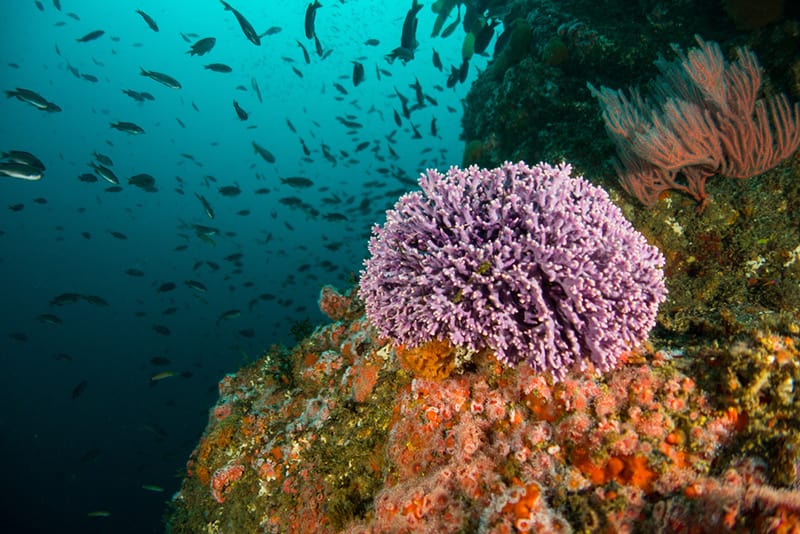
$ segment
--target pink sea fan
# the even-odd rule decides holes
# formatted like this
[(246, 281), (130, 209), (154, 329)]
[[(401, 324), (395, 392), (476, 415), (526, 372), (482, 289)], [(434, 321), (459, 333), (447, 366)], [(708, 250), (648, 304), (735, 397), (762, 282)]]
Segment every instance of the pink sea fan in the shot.
[(641, 343), (655, 323), (656, 312), (666, 293), (662, 269), (664, 257), (639, 234), (610, 200), (606, 192), (579, 177), (570, 177), (570, 165), (507, 163), (493, 170), (451, 167), (445, 175), (431, 169), (418, 180), (422, 190), (405, 194), (388, 213), (384, 227), (375, 226), (359, 288), (368, 317), (381, 334), (412, 348), (438, 338), (476, 350), (487, 348), (508, 365), (525, 360), (534, 370), (562, 378), (572, 364), (590, 361), (601, 371), (612, 368), (622, 352)]

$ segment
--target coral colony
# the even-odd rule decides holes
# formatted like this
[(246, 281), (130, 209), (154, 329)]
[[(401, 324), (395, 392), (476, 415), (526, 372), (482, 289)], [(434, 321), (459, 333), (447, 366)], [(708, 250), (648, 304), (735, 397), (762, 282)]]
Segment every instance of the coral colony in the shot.
[(405, 194), (388, 213), (384, 228), (376, 227), (369, 245), (371, 256), (362, 275), (359, 295), (365, 301), (367, 315), (381, 334), (412, 348), (439, 339), (476, 351), (490, 348), (501, 361), (512, 365), (524, 360), (536, 371), (562, 378), (574, 362), (585, 368), (586, 359), (603, 372), (613, 367), (621, 353), (640, 344), (654, 325), (658, 307), (667, 295), (662, 271), (663, 255), (632, 227), (602, 189), (570, 175), (570, 166), (528, 165), (522, 162), (488, 170), (472, 166), (464, 171), (452, 166), (445, 176), (433, 169), (419, 179), (422, 191)]
[[(319, 308), (332, 319), (292, 348), (273, 347), (259, 360), (222, 379), (205, 434), (190, 457), (181, 490), (173, 497), (168, 531), (174, 534), (205, 532), (435, 533), (700, 532), (797, 532), (800, 521), (800, 455), (796, 454), (797, 398), (791, 385), (800, 379), (800, 325), (793, 323), (782, 336), (750, 328), (730, 350), (719, 349), (706, 363), (720, 372), (733, 365), (716, 385), (725, 393), (713, 396), (705, 382), (713, 375), (692, 374), (680, 351), (657, 350), (645, 341), (665, 292), (662, 254), (626, 221), (604, 191), (570, 175), (570, 167), (519, 163), (488, 170), (475, 167), (428, 172), (419, 179), (422, 190), (401, 196), (382, 227), (375, 227), (360, 285), (344, 295), (328, 285), (321, 290)], [(769, 462), (745, 444), (771, 435), (760, 428), (786, 437), (786, 445)]]

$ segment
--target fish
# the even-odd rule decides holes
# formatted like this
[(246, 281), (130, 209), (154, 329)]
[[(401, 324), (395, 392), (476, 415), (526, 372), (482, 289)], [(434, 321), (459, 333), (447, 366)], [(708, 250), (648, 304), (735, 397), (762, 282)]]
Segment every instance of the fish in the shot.
[(318, 0), (316, 0), (313, 2), (308, 4), (307, 9), (305, 15), (305, 34), (307, 39), (313, 39), (316, 35), (315, 24), (316, 10), (322, 7)]
[(365, 80), (365, 72), (363, 64), (357, 61), (353, 61), (353, 71), (352, 78), (354, 87), (356, 87)]
[(348, 91), (340, 84), (334, 81), (333, 85), (335, 89), (343, 95), (347, 95)]
[(97, 83), (99, 80), (96, 76), (90, 74), (82, 73), (81, 73), (80, 77), (85, 80), (93, 83)]
[(196, 198), (202, 203), (205, 212), (209, 219), (214, 219), (215, 214), (213, 208), (204, 196), (197, 193), (195, 193)]
[(130, 134), (134, 135), (143, 134), (145, 133), (144, 129), (140, 126), (132, 122), (118, 121), (114, 123), (110, 123), (110, 127), (117, 130)]
[(247, 39), (257, 46), (260, 46), (260, 38), (248, 20), (238, 11), (223, 0), (221, 0), (225, 10), (229, 10), (232, 11)]
[(50, 102), (35, 91), (23, 88), (16, 88), (16, 90), (6, 90), (5, 93), (8, 98), (14, 97), (23, 102), (30, 104), (40, 110), (50, 112), (59, 112), (63, 110), (60, 107), (54, 103)]
[(108, 301), (101, 297), (96, 295), (81, 295), (82, 299), (90, 304), (98, 306), (109, 306)]
[(105, 31), (101, 30), (96, 30), (86, 34), (86, 35), (75, 40), (78, 42), (87, 42), (95, 40), (105, 34)]
[(380, 43), (379, 39), (371, 38), (369, 39), (367, 39), (364, 43), (365, 46), (378, 46)]
[(160, 486), (151, 484), (144, 484), (140, 487), (145, 490), (153, 492), (164, 492), (164, 488)]
[(157, 293), (161, 293), (168, 292), (173, 290), (177, 287), (175, 283), (171, 282), (165, 282), (167, 283), (162, 283), (157, 290)]
[(96, 510), (87, 513), (87, 517), (99, 518), (100, 517), (109, 517), (111, 516), (111, 512), (106, 510)]
[(66, 304), (70, 304), (77, 303), (81, 298), (80, 294), (68, 292), (69, 293), (62, 293), (51, 299), (49, 304), (52, 306), (61, 306)]
[(297, 41), (298, 46), (300, 47), (303, 53), (304, 61), (305, 59), (306, 64), (310, 64), (310, 56), (307, 50), (303, 44), (299, 41)]
[(37, 316), (37, 320), (43, 323), (48, 324), (57, 325), (63, 323), (62, 319), (56, 315), (47, 313), (45, 314), (41, 314)]
[(109, 156), (103, 154), (96, 151), (95, 152), (94, 150), (93, 155), (96, 161), (103, 165), (109, 166), (109, 167), (113, 166), (113, 162)]
[(187, 280), (183, 283), (191, 289), (200, 293), (206, 293), (207, 289), (205, 285), (200, 282), (193, 280)]
[(0, 163), (0, 175), (15, 178), (31, 181), (35, 181), (40, 180), (43, 176), (43, 171), (29, 165), (12, 161), (10, 162), (4, 162)]
[(90, 165), (99, 176), (108, 182), (117, 185), (120, 183), (118, 178), (112, 170), (102, 165), (92, 163)]
[(275, 163), (276, 159), (274, 155), (268, 150), (258, 144), (254, 141), (252, 141), (252, 145), (255, 152), (259, 154), (267, 163)]
[(198, 40), (190, 46), (190, 50), (185, 53), (192, 55), (200, 55), (200, 56), (204, 55), (212, 50), (216, 43), (216, 38), (212, 37), (207, 37)]
[(155, 179), (153, 176), (146, 173), (141, 173), (133, 176), (129, 178), (128, 183), (129, 185), (133, 185), (142, 189), (148, 192), (157, 192), (157, 189), (155, 187)]
[(88, 380), (83, 380), (77, 384), (72, 390), (71, 395), (71, 399), (74, 400), (81, 396), (85, 392), (88, 387)]
[(155, 32), (160, 32), (157, 24), (153, 18), (143, 11), (139, 9), (135, 10), (143, 19), (151, 29)]
[(255, 78), (251, 78), (251, 86), (253, 90), (254, 90), (259, 101), (259, 103), (263, 103), (261, 92), (258, 84)]
[(128, 89), (124, 89), (122, 92), (138, 102), (143, 102), (146, 100), (154, 100), (154, 97), (150, 93), (137, 91)]
[(261, 35), (264, 36), (270, 36), (281, 32), (282, 28), (278, 26), (273, 26), (264, 31), (265, 32)]
[(152, 327), (154, 331), (161, 335), (166, 336), (170, 336), (171, 332), (167, 326), (161, 325), (156, 324)]
[(161, 366), (168, 365), (172, 362), (167, 358), (162, 356), (155, 356), (149, 360), (149, 363), (156, 366)]
[(238, 332), (242, 337), (249, 338), (253, 338), (255, 335), (255, 330), (252, 328), (246, 328), (248, 329), (239, 330)]
[(14, 162), (27, 165), (41, 171), (46, 170), (45, 166), (39, 158), (29, 152), (17, 150), (9, 150), (0, 154), (4, 159), (8, 159)]
[(169, 88), (174, 89), (179, 89), (183, 86), (174, 78), (166, 74), (153, 71), (148, 71), (140, 67), (140, 75), (148, 77), (159, 83)]
[(247, 120), (249, 116), (247, 112), (238, 104), (236, 100), (233, 100), (233, 105), (236, 113), (239, 119), (243, 121)]
[(230, 73), (233, 69), (229, 66), (225, 64), (219, 63), (212, 63), (204, 66), (205, 69), (220, 73)]
[(416, 49), (418, 45), (416, 38), (416, 32), (418, 23), (417, 14), (423, 7), (417, 0), (412, 0), (412, 4), (405, 17), (402, 29), (400, 48), (410, 52), (411, 58), (413, 58), (413, 53)]
[(173, 377), (178, 375), (178, 373), (174, 371), (161, 371), (163, 372), (156, 373), (150, 376), (150, 382), (157, 382), (169, 378)]
[(488, 47), (494, 34), (494, 30), (501, 20), (495, 19), (488, 23), (484, 23), (475, 38), (473, 49), (475, 54), (483, 54)]
[(459, 3), (457, 14), (457, 18), (442, 31), (441, 36), (443, 38), (445, 38), (452, 34), (457, 28), (459, 23), (461, 22), (460, 5)]
[(218, 325), (223, 321), (229, 320), (240, 316), (241, 312), (237, 309), (231, 309), (227, 310), (220, 315), (215, 323)]
[(238, 196), (241, 192), (241, 189), (236, 185), (230, 185), (224, 186), (219, 188), (218, 190), (221, 195), (228, 197)]
[(280, 178), (280, 182), (295, 188), (305, 188), (313, 186), (313, 182), (309, 179), (304, 177), (298, 176), (292, 176), (290, 177)]
[(121, 240), (127, 240), (127, 236), (124, 234), (120, 232), (114, 231), (109, 231), (110, 234), (115, 238)]
[(128, 275), (134, 277), (142, 277), (144, 276), (144, 272), (142, 270), (134, 268), (130, 268), (123, 271)]
[(441, 59), (437, 51), (434, 48), (433, 53), (433, 64), (436, 69), (442, 72), (443, 68), (443, 63), (442, 65)]

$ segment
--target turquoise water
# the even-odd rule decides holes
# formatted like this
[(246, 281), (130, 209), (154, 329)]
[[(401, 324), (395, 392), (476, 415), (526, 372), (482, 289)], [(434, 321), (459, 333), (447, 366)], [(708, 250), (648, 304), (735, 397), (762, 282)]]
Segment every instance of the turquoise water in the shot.
[[(324, 321), (315, 304), (323, 283), (347, 289), (360, 269), (370, 228), (427, 167), (445, 168), (461, 162), (460, 101), (485, 59), (473, 58), (466, 84), (445, 88), (450, 66), (461, 64), (462, 30), (445, 39), (429, 37), (435, 16), (427, 5), (419, 14), (417, 57), (406, 64), (383, 57), (398, 45), (408, 2), (328, 1), (317, 13), (316, 28), (325, 56), (319, 57), (303, 29), (306, 2), (234, 2), (259, 34), (278, 26), (256, 46), (247, 40), (234, 16), (217, 1), (121, 2), (40, 0), (8, 3), (0, 27), (0, 70), (3, 90), (31, 89), (63, 110), (49, 113), (12, 97), (0, 100), (0, 151), (21, 150), (35, 154), (47, 167), (40, 181), (0, 177), (0, 243), (2, 392), (7, 406), (1, 420), (6, 485), (16, 498), (2, 502), (12, 531), (159, 532), (164, 503), (178, 487), (179, 475), (206, 422), (218, 380), (275, 343), (292, 345), (291, 325)], [(82, 181), (78, 176), (92, 172), (95, 152), (109, 157), (121, 184)], [(428, 98), (397, 126), (392, 115), (402, 110), (396, 91), (415, 103), (414, 79)], [(171, 75), (183, 86), (174, 90), (140, 75), (140, 68)], [(189, 56), (190, 45), (203, 37), (216, 37), (216, 44), (206, 56)], [(131, 175), (151, 174), (157, 191), (148, 192), (127, 182)], [(145, 133), (137, 136), (109, 127), (119, 121), (136, 123)], [(365, 82), (353, 87), (353, 60), (365, 65)], [(299, 176), (313, 181), (312, 187), (297, 188), (279, 179)], [(275, 155), (271, 164), (252, 150), (254, 141)], [(135, 9), (142, 9), (158, 23), (159, 32), (152, 31)], [(214, 62), (228, 65), (233, 72), (221, 74), (203, 67)], [(122, 90), (150, 93), (154, 100), (136, 101)], [(193, 224), (215, 228), (216, 235), (205, 239)], [(431, 58), (436, 48), (446, 69), (434, 69)], [(233, 100), (249, 114), (245, 122), (236, 117)], [(105, 31), (97, 40), (77, 41), (94, 30)], [(211, 220), (197, 195), (205, 197), (215, 214)], [(226, 185), (241, 189), (235, 197), (219, 192)], [(311, 64), (305, 63), (298, 41), (308, 49)], [(187, 286), (187, 281), (201, 282), (205, 293)]]

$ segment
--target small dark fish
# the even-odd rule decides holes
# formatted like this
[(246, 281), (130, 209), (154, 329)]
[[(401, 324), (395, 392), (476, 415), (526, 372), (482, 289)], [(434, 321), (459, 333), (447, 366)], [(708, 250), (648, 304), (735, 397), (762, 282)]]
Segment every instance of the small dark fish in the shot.
[(12, 332), (8, 336), (17, 341), (24, 342), (28, 341), (28, 337), (25, 333), (21, 332)]
[(364, 43), (365, 46), (378, 46), (380, 43), (379, 39), (371, 38), (367, 40)]
[(440, 57), (437, 51), (434, 48), (433, 53), (433, 63), (434, 67), (441, 71), (443, 70), (443, 65), (441, 61)]
[(239, 330), (239, 335), (246, 338), (253, 338), (255, 334), (255, 330), (253, 328), (249, 328), (247, 329)]
[(42, 161), (30, 152), (17, 150), (9, 150), (1, 154), (3, 158), (19, 163), (24, 164), (42, 171), (46, 170), (45, 166)]
[(217, 318), (216, 324), (219, 325), (223, 321), (229, 320), (240, 316), (241, 312), (237, 309), (232, 309), (224, 312)]
[(303, 78), (304, 76), (302, 72), (297, 67), (293, 66), (291, 68), (294, 73), (300, 78)]
[(251, 87), (255, 92), (258, 99), (260, 103), (263, 103), (261, 92), (258, 84), (256, 79), (252, 77), (251, 82)]
[(23, 102), (30, 104), (40, 110), (50, 112), (60, 112), (61, 108), (57, 105), (47, 100), (35, 91), (19, 87), (14, 90), (6, 90), (5, 93), (8, 98), (14, 97)]
[(13, 162), (4, 162), (0, 163), (0, 176), (5, 176), (27, 180), (34, 181), (41, 179), (43, 175), (42, 171), (38, 169), (22, 163), (18, 163), (11, 161)]
[(146, 13), (141, 10), (135, 10), (143, 19), (151, 29), (155, 32), (159, 32), (158, 26), (154, 19)]
[(234, 15), (239, 23), (241, 28), (247, 39), (257, 46), (260, 46), (260, 38), (248, 20), (238, 11), (223, 0), (221, 1), (225, 9), (233, 12)]
[(345, 215), (337, 212), (331, 212), (324, 215), (323, 218), (328, 221), (333, 222), (347, 221), (349, 219)]
[(119, 184), (119, 179), (112, 170), (102, 165), (92, 163), (90, 165), (100, 177), (110, 183), (117, 185)]
[(108, 301), (101, 297), (96, 295), (81, 295), (81, 298), (88, 303), (97, 306), (109, 306)]
[(179, 89), (183, 86), (174, 78), (166, 74), (153, 71), (148, 71), (140, 67), (140, 75), (148, 77), (155, 81), (173, 89)]
[(187, 280), (183, 283), (191, 289), (199, 293), (207, 293), (207, 287), (200, 282), (193, 280)]
[(186, 52), (192, 56), (197, 55), (201, 56), (211, 51), (215, 45), (217, 39), (213, 37), (206, 37), (208, 38), (203, 38), (197, 41), (191, 45), (190, 50)]
[(234, 100), (233, 103), (234, 108), (237, 115), (240, 120), (243, 121), (247, 120), (249, 116), (247, 112)]
[(370, 141), (365, 141), (358, 144), (355, 149), (355, 152), (359, 152), (367, 148), (371, 144)]
[(313, 1), (315, 2), (309, 4), (306, 11), (305, 16), (305, 34), (308, 40), (316, 37), (315, 24), (316, 10), (322, 7), (318, 0)]
[(225, 64), (219, 63), (213, 63), (205, 65), (205, 69), (220, 73), (230, 73), (233, 69), (229, 66)]
[(298, 46), (300, 47), (303, 53), (304, 59), (306, 63), (306, 64), (310, 64), (310, 56), (307, 50), (303, 44), (299, 41), (297, 41)]
[(399, 114), (396, 110), (393, 110), (394, 116), (394, 121), (398, 127), (402, 126), (402, 123), (401, 118)]
[(232, 197), (237, 196), (241, 193), (241, 189), (236, 185), (231, 185), (227, 186), (224, 186), (218, 189), (221, 195), (228, 197)]
[(72, 390), (71, 395), (71, 399), (74, 400), (81, 396), (86, 390), (88, 386), (88, 380), (83, 380), (76, 385)]
[(76, 39), (76, 41), (81, 42), (87, 42), (95, 40), (106, 33), (102, 30), (96, 30), (86, 34), (80, 38)]
[(85, 238), (86, 240), (90, 240), (92, 236), (91, 237), (91, 233), (84, 231), (85, 232), (81, 232), (81, 236)]
[(63, 293), (58, 295), (51, 300), (49, 304), (52, 306), (61, 306), (67, 304), (72, 304), (76, 303), (81, 299), (81, 295), (76, 293)]
[(313, 186), (313, 182), (309, 179), (304, 177), (298, 176), (293, 176), (291, 177), (280, 178), (281, 183), (288, 185), (295, 188), (305, 188)]
[(177, 287), (175, 283), (171, 282), (165, 282), (167, 283), (162, 283), (157, 290), (157, 293), (161, 293), (168, 292), (173, 290)]
[(336, 82), (334, 82), (333, 85), (342, 95), (347, 95), (348, 93), (346, 89), (340, 84)]
[(96, 151), (95, 152), (94, 150), (93, 155), (96, 161), (103, 165), (109, 166), (109, 167), (113, 166), (113, 162), (109, 156), (103, 154)]
[(488, 47), (494, 34), (494, 30), (501, 20), (496, 19), (483, 25), (476, 36), (473, 47), (475, 54), (483, 54)]
[(276, 159), (274, 155), (269, 151), (254, 141), (252, 141), (252, 145), (255, 152), (259, 154), (267, 163), (275, 163)]
[(168, 365), (172, 362), (167, 358), (162, 356), (155, 356), (149, 360), (149, 363), (156, 366), (163, 366)]
[(115, 122), (110, 124), (111, 128), (130, 134), (134, 135), (143, 134), (145, 133), (144, 129), (140, 126), (132, 122), (120, 121)]
[(117, 239), (122, 240), (126, 240), (128, 239), (126, 235), (120, 232), (114, 231), (110, 231), (109, 233), (114, 237)]
[(92, 83), (96, 83), (100, 80), (95, 76), (90, 74), (83, 73), (79, 76), (83, 79)]
[(210, 219), (214, 219), (215, 214), (213, 208), (204, 196), (197, 193), (195, 195), (202, 204), (206, 214)]
[(152, 327), (154, 331), (155, 331), (159, 334), (165, 336), (169, 336), (172, 334), (171, 333), (170, 329), (163, 325), (159, 325), (157, 324)]
[(148, 192), (157, 192), (157, 189), (155, 187), (155, 179), (153, 176), (146, 173), (141, 173), (133, 176), (129, 178), (128, 183), (129, 185), (133, 185), (142, 189)]
[(43, 323), (48, 324), (57, 325), (63, 323), (62, 319), (56, 315), (47, 313), (37, 316), (37, 320)]
[(288, 127), (293, 133), (297, 133), (297, 131), (295, 127), (292, 123), (288, 118), (286, 118), (286, 122)]
[(130, 268), (124, 271), (127, 275), (134, 277), (142, 277), (144, 276), (144, 272), (142, 270), (134, 268)]
[(365, 73), (363, 64), (357, 61), (353, 61), (354, 66), (353, 71), (352, 77), (354, 86), (358, 86), (362, 82), (363, 82), (365, 77)]
[(276, 34), (281, 32), (282, 28), (278, 26), (273, 26), (269, 28), (263, 33), (263, 35), (268, 36)]

